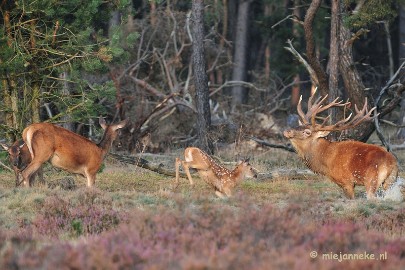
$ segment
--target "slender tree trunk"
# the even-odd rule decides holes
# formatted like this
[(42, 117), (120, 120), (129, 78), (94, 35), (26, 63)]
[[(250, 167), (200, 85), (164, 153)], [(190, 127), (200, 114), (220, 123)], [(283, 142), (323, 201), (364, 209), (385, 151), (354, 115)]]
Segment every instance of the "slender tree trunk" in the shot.
[[(402, 63), (405, 58), (405, 46), (401, 44), (405, 44), (405, 4), (402, 4), (399, 11), (399, 63)], [(405, 123), (405, 94), (402, 94), (402, 99), (400, 104), (401, 110), (400, 114), (399, 123), (397, 124), (404, 125)], [(397, 138), (403, 141), (405, 141), (405, 128), (400, 128), (397, 133)]]
[(306, 51), (308, 62), (311, 67), (314, 71), (316, 75), (318, 82), (312, 82), (318, 85), (321, 95), (325, 95), (328, 94), (328, 90), (329, 88), (328, 83), (328, 79), (327, 75), (318, 58), (316, 55), (316, 49), (315, 42), (313, 34), (313, 23), (316, 14), (321, 5), (322, 0), (313, 0), (310, 5), (307, 11), (304, 22), (304, 27), (306, 46)]
[[(339, 17), (341, 13), (340, 10), (340, 0), (331, 0), (331, 24), (330, 39), (329, 62), (329, 101), (331, 102), (339, 96), (339, 69), (339, 51), (340, 45), (339, 41), (340, 31), (340, 21)], [(331, 114), (330, 123), (336, 123), (338, 116), (338, 112), (337, 108), (331, 108), (330, 116)]]
[[(67, 82), (68, 72), (66, 71), (64, 71), (60, 76), (62, 83), (61, 93), (63, 98), (70, 96), (70, 91), (68, 81)], [(62, 127), (71, 131), (72, 131), (76, 130), (74, 128), (73, 120), (70, 114), (65, 114), (61, 116), (62, 123)]]
[[(3, 79), (2, 82), (2, 87), (4, 100), (3, 100), (5, 109), (6, 108), (8, 108), (9, 109), (5, 111), (5, 124), (8, 126), (12, 126), (13, 124), (13, 114), (11, 110), (12, 104), (9, 87), (8, 83), (6, 79)], [(7, 132), (6, 135), (8, 141), (13, 141), (14, 139), (11, 133)]]
[[(246, 81), (247, 77), (247, 49), (248, 43), (249, 21), (249, 15), (251, 0), (244, 0), (239, 4), (237, 20), (236, 27), (236, 33), (234, 49), (234, 62), (232, 78), (233, 81)], [(232, 90), (232, 110), (234, 110), (235, 106), (246, 103), (248, 98), (248, 89), (242, 86), (235, 86)]]
[[(296, 108), (298, 104), (301, 90), (299, 85), (298, 82), (302, 79), (300, 79), (300, 75), (298, 72), (294, 77), (294, 81), (297, 82), (292, 88), (291, 93), (291, 112), (297, 113), (296, 112)], [(292, 26), (293, 28), (293, 35), (295, 40), (301, 40), (301, 36), (300, 31), (297, 30), (302, 27), (301, 26), (301, 25), (294, 21)], [(294, 3), (294, 8), (293, 13), (296, 18), (301, 18), (301, 12), (300, 8), (301, 4), (301, 0), (294, 0), (293, 5)], [(286, 5), (286, 10), (288, 7), (288, 5)]]
[(405, 45), (404, 47), (405, 41), (405, 4), (402, 4), (399, 11), (399, 57), (400, 63), (402, 62), (401, 59), (404, 60), (405, 58)]
[(206, 66), (204, 46), (204, 0), (193, 0), (192, 7), (192, 17), (193, 39), (192, 43), (193, 49), (193, 53), (192, 57), (193, 65), (196, 94), (197, 120), (197, 125), (198, 147), (210, 154), (213, 154), (213, 146), (209, 135), (209, 131), (211, 123), (211, 119), (209, 103), (209, 98), (208, 77), (206, 71)]
[[(8, 109), (5, 114), (5, 119), (7, 127), (11, 127), (15, 130), (12, 132), (7, 132), (6, 136), (9, 141), (12, 142), (16, 139), (15, 132), (18, 128), (17, 121), (18, 103), (18, 97), (14, 74), (7, 74), (7, 79), (2, 79), (2, 85), (4, 96), (4, 106)], [(13, 37), (11, 31), (10, 19), (10, 15), (9, 11), (6, 11), (3, 18), (4, 22), (4, 26), (6, 27), (7, 41), (7, 45), (11, 48), (13, 45)]]
[(40, 122), (40, 98), (41, 94), (40, 91), (40, 87), (38, 83), (36, 82), (35, 81), (32, 85), (32, 96), (31, 107), (32, 115), (31, 117), (32, 123), (36, 123)]

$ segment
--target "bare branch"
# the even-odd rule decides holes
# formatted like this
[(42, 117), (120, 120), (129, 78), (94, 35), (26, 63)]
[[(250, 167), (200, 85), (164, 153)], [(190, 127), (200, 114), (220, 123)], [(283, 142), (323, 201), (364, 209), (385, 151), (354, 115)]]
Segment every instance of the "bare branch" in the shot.
[[(402, 74), (405, 66), (405, 60), (398, 69), (394, 75), (381, 90), (375, 101), (375, 104), (378, 108), (378, 104), (382, 97), (385, 92), (390, 88), (397, 88), (395, 96), (388, 105), (384, 106), (383, 110), (379, 113), (380, 117), (382, 117), (386, 114), (390, 112), (396, 106), (400, 103), (402, 96), (402, 92), (404, 92), (405, 91), (405, 87), (404, 83), (397, 82), (399, 83), (392, 85), (392, 84), (399, 74)], [(384, 136), (380, 128), (378, 117), (377, 116), (374, 120), (374, 121), (376, 132), (379, 138), (385, 147), (389, 150), (390, 150), (390, 145), (384, 137)], [(376, 114), (378, 110), (377, 108), (376, 112)]]
[(267, 146), (273, 148), (277, 148), (285, 150), (291, 152), (295, 152), (294, 148), (291, 147), (287, 145), (275, 144), (270, 143), (266, 141), (259, 139), (255, 137), (246, 137), (262, 145)]
[(302, 63), (307, 70), (310, 76), (312, 81), (315, 85), (319, 85), (318, 78), (314, 70), (311, 66), (300, 54), (294, 47), (293, 47), (291, 39), (286, 42), (289, 44), (289, 47), (284, 47), (285, 49), (289, 51), (296, 57), (298, 61)]

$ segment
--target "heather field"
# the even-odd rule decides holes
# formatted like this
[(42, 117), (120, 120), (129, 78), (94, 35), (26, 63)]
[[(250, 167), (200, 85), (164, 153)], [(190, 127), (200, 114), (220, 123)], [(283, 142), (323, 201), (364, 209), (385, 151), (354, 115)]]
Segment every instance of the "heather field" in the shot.
[[(336, 185), (323, 178), (307, 172), (295, 154), (273, 149), (249, 151), (252, 164), (261, 172), (259, 178), (242, 182), (231, 199), (219, 199), (209, 187), (197, 178), (195, 187), (190, 187), (187, 179), (182, 178), (178, 189), (172, 190), (173, 177), (164, 176), (135, 166), (121, 163), (111, 157), (106, 160), (103, 171), (98, 174), (95, 189), (85, 188), (85, 180), (47, 167), (45, 175), (50, 187), (36, 185), (32, 189), (14, 188), (14, 174), (7, 172), (0, 173), (0, 269), (405, 269), (405, 203), (388, 200), (366, 201), (363, 187), (356, 188), (356, 200), (347, 200)], [(142, 156), (152, 162), (163, 163), (165, 167), (173, 169), (175, 157), (181, 155), (177, 153), (167, 153), (164, 157), (156, 155)], [(233, 160), (231, 151), (220, 151), (217, 156), (231, 169)], [(402, 152), (398, 152), (400, 168), (403, 168)]]

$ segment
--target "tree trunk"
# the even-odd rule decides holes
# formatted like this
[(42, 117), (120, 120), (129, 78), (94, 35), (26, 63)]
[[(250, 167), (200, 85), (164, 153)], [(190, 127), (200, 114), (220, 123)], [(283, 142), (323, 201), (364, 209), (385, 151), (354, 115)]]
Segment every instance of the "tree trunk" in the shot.
[[(342, 22), (342, 18), (340, 18), (341, 22), (340, 41), (341, 47), (340, 51), (340, 55), (339, 70), (342, 77), (346, 92), (350, 102), (352, 103), (352, 109), (356, 104), (358, 108), (362, 108), (364, 106), (365, 98), (366, 98), (365, 87), (358, 71), (356, 68), (355, 63), (353, 57), (352, 46), (353, 40), (351, 40), (352, 35), (349, 29), (345, 27)], [(374, 123), (372, 122), (366, 122), (352, 129), (350, 129), (346, 135), (349, 138), (362, 141), (367, 141), (375, 129)], [(370, 107), (374, 106), (370, 103)]]
[[(246, 1), (243, 1), (239, 4), (236, 27), (236, 33), (234, 47), (234, 61), (232, 77), (232, 81), (246, 81), (247, 77), (247, 49), (248, 43), (249, 21), (250, 0)], [(242, 86), (234, 86), (232, 90), (232, 112), (237, 105), (243, 104), (247, 102), (248, 98), (248, 89)]]
[[(329, 61), (329, 101), (331, 102), (339, 96), (339, 69), (339, 51), (340, 43), (339, 45), (340, 27), (340, 21), (339, 17), (341, 13), (340, 4), (340, 0), (331, 0), (331, 30), (330, 32), (331, 36), (330, 40)], [(338, 120), (338, 112), (337, 108), (331, 108), (330, 115), (331, 115), (330, 122), (335, 124)]]
[(318, 81), (313, 83), (319, 87), (320, 92), (323, 97), (328, 93), (329, 86), (328, 85), (328, 79), (327, 75), (318, 58), (316, 55), (316, 48), (314, 39), (313, 34), (313, 23), (316, 14), (323, 0), (313, 0), (310, 5), (305, 16), (304, 24), (304, 28), (306, 45), (306, 51), (308, 63), (314, 71), (316, 75)]
[(32, 123), (36, 123), (40, 122), (40, 97), (41, 93), (40, 92), (40, 88), (38, 83), (34, 82), (32, 86), (32, 92), (31, 111), (32, 113), (31, 117)]
[[(13, 111), (11, 110), (12, 106), (12, 100), (8, 83), (6, 79), (3, 79), (2, 82), (2, 87), (4, 100), (3, 100), (5, 109), (6, 108), (8, 108), (9, 109), (5, 111), (5, 124), (10, 127), (11, 126), (13, 126)], [(10, 132), (6, 132), (6, 137), (9, 142), (13, 142), (15, 139), (12, 133)]]
[(358, 107), (363, 107), (365, 99), (365, 95), (364, 91), (365, 87), (363, 83), (359, 73), (356, 68), (353, 58), (352, 46), (352, 42), (350, 41), (351, 35), (350, 30), (346, 28), (342, 23), (341, 26), (341, 37), (340, 44), (341, 44), (339, 68), (347, 94), (350, 100), (353, 104), (357, 104)]
[[(67, 81), (68, 73), (69, 72), (65, 71), (60, 75), (61, 82), (62, 80), (61, 93), (63, 98), (67, 98), (70, 96), (70, 92), (69, 85)], [(62, 123), (62, 127), (71, 131), (75, 131), (73, 121), (71, 114), (69, 114), (66, 113), (61, 116)]]
[(402, 62), (401, 59), (404, 60), (405, 58), (405, 45), (404, 47), (405, 41), (405, 4), (402, 4), (399, 11), (399, 57), (400, 63)]
[[(400, 6), (399, 15), (399, 63), (401, 63), (405, 58), (405, 46), (401, 44), (405, 44), (405, 4), (404, 4)], [(403, 95), (402, 98), (400, 105), (401, 108), (399, 122), (398, 124), (403, 126), (405, 123), (405, 95)], [(405, 142), (405, 128), (400, 128), (397, 133), (397, 138), (403, 142), (404, 140)]]
[[(299, 81), (301, 80), (300, 75), (298, 72), (297, 73), (294, 77), (294, 81), (298, 83), (292, 87), (291, 94), (291, 104), (290, 113), (296, 113), (296, 108), (298, 104), (301, 91)], [(293, 31), (293, 36), (295, 40), (301, 40), (302, 38), (299, 29), (302, 26), (300, 25), (295, 20), (292, 25), (293, 28), (292, 33)], [(301, 18), (301, 0), (294, 0), (293, 4), (294, 6), (293, 15), (297, 18)], [(286, 4), (286, 9), (290, 8)]]
[(197, 121), (197, 125), (198, 147), (210, 154), (213, 154), (213, 146), (209, 135), (209, 131), (211, 123), (211, 119), (209, 103), (209, 98), (208, 77), (206, 71), (206, 66), (204, 46), (204, 0), (194, 0), (192, 4), (193, 39), (192, 43), (193, 51), (192, 57), (196, 95)]

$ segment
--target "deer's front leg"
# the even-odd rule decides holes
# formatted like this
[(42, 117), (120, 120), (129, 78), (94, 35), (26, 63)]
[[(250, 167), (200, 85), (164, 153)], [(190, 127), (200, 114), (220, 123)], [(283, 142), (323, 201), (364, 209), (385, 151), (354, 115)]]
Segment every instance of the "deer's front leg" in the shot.
[(179, 183), (179, 168), (181, 163), (182, 163), (181, 159), (177, 158), (176, 157), (175, 166), (175, 174), (176, 172), (175, 180), (174, 189), (176, 189), (178, 187)]
[(189, 170), (189, 166), (188, 162), (184, 161), (181, 161), (184, 169), (189, 180), (191, 186), (194, 186), (194, 183)]

